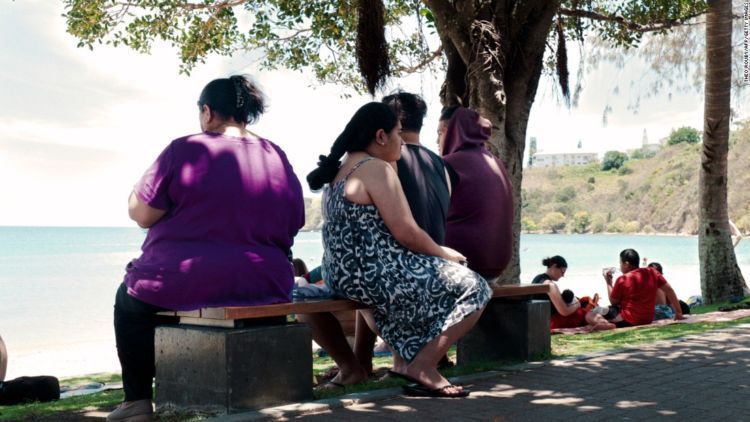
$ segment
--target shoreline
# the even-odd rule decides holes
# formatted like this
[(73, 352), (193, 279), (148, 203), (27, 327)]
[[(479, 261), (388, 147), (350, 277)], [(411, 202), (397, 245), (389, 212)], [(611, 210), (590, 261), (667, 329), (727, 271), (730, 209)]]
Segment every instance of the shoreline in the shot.
[(17, 378), (23, 376), (52, 375), (60, 379), (86, 376), (101, 373), (120, 373), (120, 366), (115, 345), (113, 340), (79, 343), (62, 345), (33, 351), (19, 352), (14, 352), (12, 345), (7, 345), (9, 357), (6, 380)]
[(607, 236), (648, 236), (671, 237), (697, 237), (699, 234), (674, 233), (666, 232), (655, 232), (651, 233), (643, 232), (635, 232), (631, 233), (613, 232), (587, 233), (559, 233), (539, 231), (523, 231), (522, 229), (521, 234), (540, 235), (554, 235), (577, 236), (600, 236), (598, 235)]
[[(527, 231), (521, 230), (520, 234), (541, 235), (564, 235), (575, 236), (602, 235), (609, 236), (613, 235), (634, 236), (652, 236), (695, 237), (699, 234), (682, 233), (678, 232), (635, 232), (631, 233), (619, 232), (603, 232), (595, 233), (591, 232), (583, 233), (549, 232), (540, 230), (532, 231)], [(91, 226), (80, 226), (72, 225), (68, 226), (60, 225), (0, 225), (0, 229), (131, 229), (145, 232), (147, 230), (134, 226), (127, 226), (123, 225), (117, 226), (113, 225)], [(300, 229), (298, 233), (321, 233), (321, 228), (313, 229)]]

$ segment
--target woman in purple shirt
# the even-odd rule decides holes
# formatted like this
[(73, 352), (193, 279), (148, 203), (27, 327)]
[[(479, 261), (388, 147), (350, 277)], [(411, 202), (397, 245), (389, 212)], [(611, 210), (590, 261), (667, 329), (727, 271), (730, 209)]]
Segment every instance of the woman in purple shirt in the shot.
[(282, 150), (273, 143), (248, 131), (246, 125), (255, 121), (264, 112), (264, 100), (259, 88), (244, 75), (211, 81), (204, 89), (198, 102), (201, 133), (180, 138), (171, 142), (135, 186), (129, 201), (129, 216), (141, 227), (149, 229), (140, 257), (127, 264), (125, 279), (116, 296), (114, 320), (118, 353), (122, 368), (125, 401), (107, 420), (121, 420), (140, 415), (148, 417), (152, 411), (152, 381), (154, 374), (154, 335), (157, 312), (164, 310), (191, 310), (208, 307), (281, 303), (289, 301), (293, 284), (293, 272), (289, 259), (293, 238), (304, 223), (304, 206), (300, 183)]

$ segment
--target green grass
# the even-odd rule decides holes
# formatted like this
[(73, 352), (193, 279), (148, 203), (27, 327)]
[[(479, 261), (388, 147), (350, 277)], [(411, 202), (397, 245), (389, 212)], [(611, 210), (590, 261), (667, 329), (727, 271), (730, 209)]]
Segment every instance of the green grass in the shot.
[[(589, 353), (635, 347), (639, 345), (683, 337), (750, 322), (749, 318), (726, 322), (713, 322), (640, 327), (632, 330), (601, 332), (573, 335), (552, 335), (552, 358), (575, 356)], [(34, 403), (22, 405), (0, 407), (0, 420), (79, 420), (87, 411), (109, 411), (123, 400), (122, 390), (114, 390), (90, 395), (74, 397), (50, 403)], [(315, 392), (315, 399), (330, 398), (346, 394), (394, 387), (404, 384), (404, 380), (394, 379), (379, 380), (373, 379), (355, 386)], [(479, 373), (501, 369), (520, 362), (506, 361), (484, 361), (456, 367), (443, 371), (444, 375), (448, 377)], [(77, 385), (95, 382), (113, 383), (120, 382), (120, 374), (98, 374), (89, 376), (61, 380), (61, 385)], [(158, 414), (158, 420), (170, 421), (199, 420), (209, 415), (191, 412), (170, 412)], [(335, 364), (329, 357), (313, 357), (313, 374), (317, 379)], [(373, 362), (376, 372), (381, 376), (391, 365), (391, 357), (376, 357)], [(721, 303), (693, 308), (690, 313), (699, 314), (716, 311), (720, 307), (738, 304)], [(455, 348), (452, 348), (448, 355), (455, 361)], [(539, 360), (544, 360), (550, 356), (541, 356)], [(750, 297), (741, 302), (750, 302)]]
[(83, 385), (96, 382), (107, 384), (118, 383), (122, 381), (120, 374), (114, 373), (102, 373), (98, 374), (93, 374), (80, 377), (68, 378), (61, 379), (60, 382), (61, 387), (66, 386), (74, 386)]
[(106, 409), (112, 409), (123, 400), (123, 394), (122, 390), (113, 390), (90, 395), (73, 397), (66, 399), (48, 403), (34, 403), (12, 406), (4, 406), (0, 407), (0, 420), (30, 420), (60, 414), (83, 413), (89, 410)]
[(690, 309), (692, 314), (701, 314), (718, 311), (722, 307), (726, 307), (739, 305), (745, 303), (750, 303), (750, 295), (741, 301), (736, 303), (724, 302), (708, 305), (704, 305)]
[(750, 317), (733, 321), (723, 322), (713, 322), (682, 324), (675, 324), (663, 326), (647, 326), (625, 331), (607, 331), (575, 335), (558, 335), (552, 337), (552, 357), (563, 357), (579, 355), (601, 351), (634, 347), (642, 344), (682, 337), (750, 322)]

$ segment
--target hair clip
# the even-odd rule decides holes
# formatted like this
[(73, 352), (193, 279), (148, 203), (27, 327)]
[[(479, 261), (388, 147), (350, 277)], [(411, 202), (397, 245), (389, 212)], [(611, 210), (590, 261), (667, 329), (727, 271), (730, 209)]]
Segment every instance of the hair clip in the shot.
[(240, 108), (243, 107), (244, 103), (244, 99), (242, 95), (242, 88), (241, 83), (238, 79), (234, 78), (236, 79), (232, 79), (234, 85), (236, 96), (236, 108)]

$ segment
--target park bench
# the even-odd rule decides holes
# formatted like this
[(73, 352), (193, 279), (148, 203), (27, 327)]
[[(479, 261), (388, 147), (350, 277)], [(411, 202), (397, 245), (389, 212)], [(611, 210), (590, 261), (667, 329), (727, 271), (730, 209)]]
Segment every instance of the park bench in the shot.
[[(179, 318), (179, 324), (157, 326), (155, 341), (156, 357), (156, 402), (159, 407), (167, 406), (213, 408), (228, 413), (312, 399), (313, 376), (310, 329), (304, 324), (287, 322), (287, 315), (348, 311), (367, 308), (350, 300), (333, 299), (241, 307), (208, 308), (187, 312), (161, 313)], [(478, 323), (457, 345), (457, 365), (485, 360), (527, 360), (545, 356), (550, 352), (549, 307), (548, 301), (532, 300), (533, 295), (546, 293), (550, 287), (543, 285), (506, 285), (494, 287), (492, 300)]]

